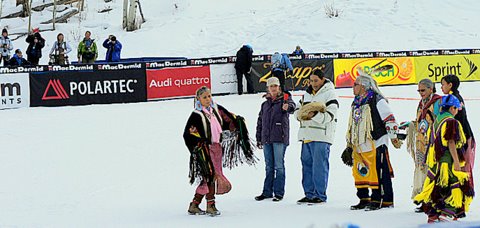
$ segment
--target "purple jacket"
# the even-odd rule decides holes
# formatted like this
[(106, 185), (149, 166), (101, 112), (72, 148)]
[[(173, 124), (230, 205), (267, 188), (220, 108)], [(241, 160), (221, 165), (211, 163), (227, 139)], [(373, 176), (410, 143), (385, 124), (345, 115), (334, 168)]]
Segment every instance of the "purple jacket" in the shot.
[(285, 145), (289, 145), (289, 115), (292, 114), (296, 106), (291, 97), (290, 93), (286, 92), (289, 94), (288, 103), (288, 109), (289, 110), (285, 111), (281, 108), (284, 102), (283, 97), (283, 93), (275, 100), (272, 99), (269, 94), (266, 97), (266, 101), (262, 102), (261, 108), (257, 122), (256, 136), (257, 142), (261, 142), (262, 144), (279, 143), (284, 143)]

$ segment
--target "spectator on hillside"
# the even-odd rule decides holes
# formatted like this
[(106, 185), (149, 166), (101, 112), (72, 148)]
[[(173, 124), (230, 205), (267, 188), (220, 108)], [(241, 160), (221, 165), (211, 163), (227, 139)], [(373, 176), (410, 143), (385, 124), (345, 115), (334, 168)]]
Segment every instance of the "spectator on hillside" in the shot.
[(297, 45), (295, 50), (294, 50), (292, 54), (295, 55), (304, 55), (304, 53), (303, 49), (300, 49), (302, 48), (298, 45)]
[(6, 63), (5, 65), (12, 66), (24, 66), (33, 65), (30, 62), (23, 58), (23, 57), (22, 53), (20, 49), (17, 49), (15, 52), (15, 53), (11, 59), (7, 62)]
[(45, 39), (43, 38), (39, 32), (40, 30), (36, 28), (27, 36), (26, 41), (29, 45), (26, 52), (27, 56), (27, 60), (33, 65), (38, 65), (39, 61), (42, 56), (42, 49), (45, 45)]
[(50, 62), (51, 64), (60, 65), (64, 65), (68, 64), (68, 56), (67, 54), (72, 50), (70, 46), (64, 39), (64, 35), (60, 32), (57, 36), (57, 40), (54, 43), (51, 49), (50, 54)]
[(10, 51), (13, 50), (13, 46), (8, 36), (8, 32), (7, 29), (4, 28), (2, 31), (2, 35), (0, 38), (0, 47), (1, 55), (0, 62), (3, 61), (4, 65), (5, 66), (6, 66), (8, 61), (9, 61), (10, 55)]
[(103, 43), (103, 47), (107, 49), (106, 57), (106, 61), (109, 62), (116, 62), (120, 61), (121, 57), (122, 44), (117, 40), (115, 36), (111, 35), (110, 35), (108, 39), (106, 39)]
[(243, 76), (244, 74), (247, 82), (247, 92), (250, 93), (254, 93), (253, 80), (250, 75), (251, 71), (252, 61), (253, 48), (248, 44), (244, 45), (243, 45), (239, 51), (238, 50), (236, 56), (237, 58), (235, 63), (235, 67), (237, 78), (237, 90), (239, 95), (243, 95)]
[(97, 58), (98, 56), (98, 50), (94, 39), (91, 39), (91, 33), (90, 31), (86, 31), (84, 39), (79, 43), (78, 48), (78, 53), (77, 55), (79, 64), (80, 63), (89, 64), (93, 64)]

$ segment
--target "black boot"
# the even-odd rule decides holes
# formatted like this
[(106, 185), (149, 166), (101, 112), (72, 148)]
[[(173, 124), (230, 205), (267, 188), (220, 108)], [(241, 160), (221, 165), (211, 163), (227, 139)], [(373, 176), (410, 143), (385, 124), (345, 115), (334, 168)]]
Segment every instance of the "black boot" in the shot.
[(268, 197), (263, 195), (263, 194), (260, 195), (255, 197), (256, 202), (257, 201), (261, 201), (269, 198), (273, 198), (272, 197)]
[(360, 201), (357, 205), (353, 205), (349, 208), (352, 210), (360, 210), (364, 209), (369, 205), (370, 201), (366, 200), (360, 200)]
[(372, 211), (381, 209), (381, 204), (379, 203), (374, 202), (370, 202), (366, 208), (364, 209), (367, 211)]

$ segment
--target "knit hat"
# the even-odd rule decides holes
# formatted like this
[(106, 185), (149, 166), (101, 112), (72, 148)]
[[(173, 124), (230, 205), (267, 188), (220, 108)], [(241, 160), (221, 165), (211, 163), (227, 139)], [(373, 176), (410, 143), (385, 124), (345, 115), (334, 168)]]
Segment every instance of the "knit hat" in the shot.
[(280, 85), (279, 79), (276, 77), (270, 77), (267, 81), (267, 87), (269, 87), (273, 85), (278, 85), (276, 86)]
[(8, 35), (8, 32), (6, 28), (3, 28), (2, 33), (3, 35), (3, 33), (7, 33)]
[(31, 31), (34, 33), (36, 33), (40, 32), (40, 29), (39, 28), (35, 28)]
[(451, 94), (449, 94), (447, 95), (442, 97), (442, 101), (440, 105), (442, 107), (449, 107), (454, 106), (452, 107), (460, 108), (461, 106), (461, 104), (458, 98), (455, 96)]

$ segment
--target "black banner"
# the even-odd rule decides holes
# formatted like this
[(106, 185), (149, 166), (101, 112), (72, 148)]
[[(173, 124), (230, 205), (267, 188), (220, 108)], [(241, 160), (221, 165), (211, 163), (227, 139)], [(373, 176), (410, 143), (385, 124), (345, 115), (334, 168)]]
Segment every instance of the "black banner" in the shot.
[[(287, 90), (304, 90), (308, 87), (309, 83), (309, 78), (314, 69), (323, 69), (324, 72), (327, 78), (333, 82), (334, 73), (333, 66), (333, 59), (320, 59), (316, 60), (291, 60), (294, 69), (293, 72), (288, 72), (286, 76), (285, 84)], [(252, 71), (251, 76), (253, 77), (254, 85), (255, 92), (259, 92), (266, 91), (266, 84), (267, 79), (271, 77), (270, 62), (254, 62), (252, 65)]]
[[(30, 73), (29, 82), (30, 80), (30, 104), (32, 107), (41, 106), (54, 106), (77, 105), (118, 103), (141, 102), (147, 101), (146, 90), (146, 75), (145, 67), (132, 64), (107, 64), (103, 65), (98, 65), (97, 69), (87, 72), (83, 71), (54, 71), (39, 73)], [(127, 70), (118, 70), (121, 68)]]

